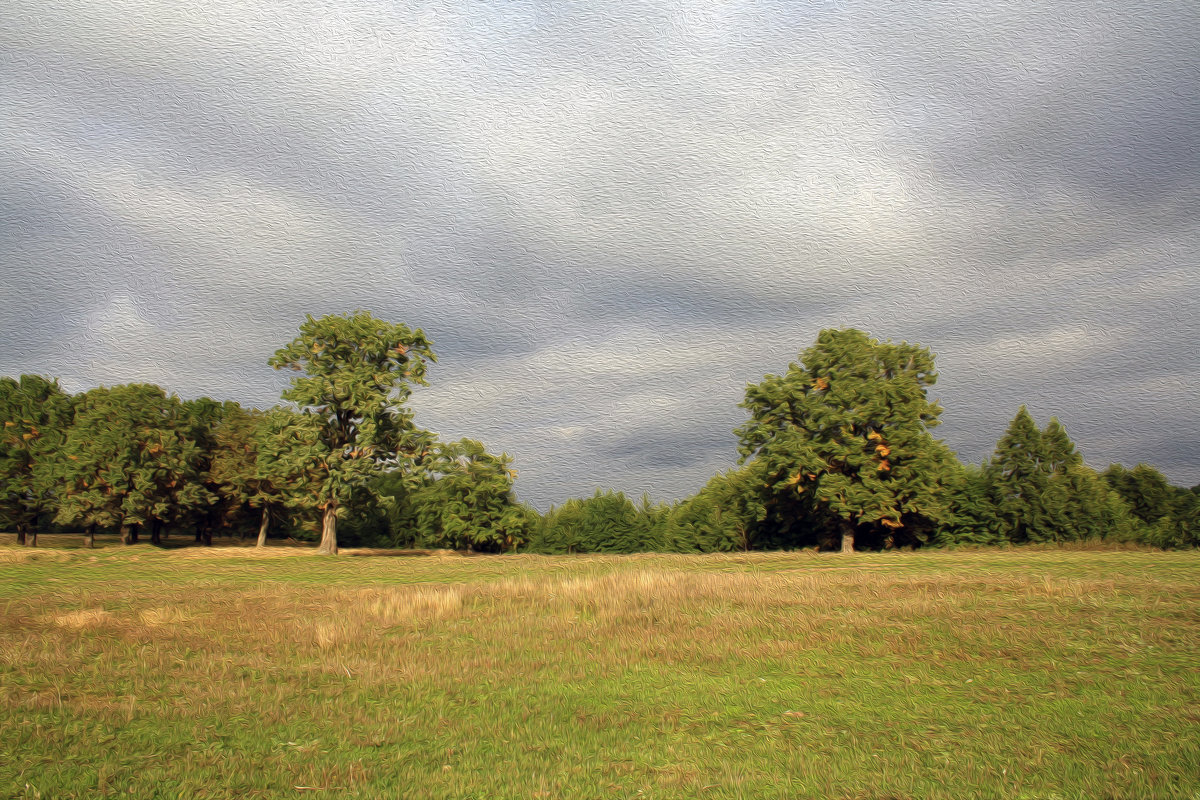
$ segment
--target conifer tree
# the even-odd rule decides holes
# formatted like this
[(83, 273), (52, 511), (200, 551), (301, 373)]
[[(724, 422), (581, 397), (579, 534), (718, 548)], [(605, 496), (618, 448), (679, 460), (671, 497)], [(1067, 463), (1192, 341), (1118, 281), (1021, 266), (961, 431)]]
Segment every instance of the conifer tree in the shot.
[(1054, 532), (1044, 506), (1044, 496), (1048, 486), (1048, 457), (1041, 432), (1023, 404), (998, 443), (994, 455), (986, 467), (992, 499), (1007, 539), (1013, 542), (1034, 542), (1049, 541), (1054, 538)]
[(1083, 460), (1077, 451), (1074, 443), (1069, 437), (1065, 429), (1056, 417), (1052, 417), (1042, 434), (1041, 440), (1044, 459), (1043, 471), (1052, 474), (1056, 473), (1060, 474), (1065, 473), (1068, 468), (1082, 464)]

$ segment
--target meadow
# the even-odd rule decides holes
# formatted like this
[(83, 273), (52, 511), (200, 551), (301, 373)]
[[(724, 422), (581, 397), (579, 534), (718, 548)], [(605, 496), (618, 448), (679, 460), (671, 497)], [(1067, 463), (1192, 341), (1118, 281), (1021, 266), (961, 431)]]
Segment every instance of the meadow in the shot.
[(0, 797), (323, 798), (1199, 798), (1200, 782), (1200, 551), (1029, 549), (832, 554), (809, 552), (682, 556), (467, 556), (446, 552), (351, 551), (326, 559), (303, 549), (105, 547), (83, 550), (69, 537), (44, 537), (45, 549), (17, 548), (0, 541)]

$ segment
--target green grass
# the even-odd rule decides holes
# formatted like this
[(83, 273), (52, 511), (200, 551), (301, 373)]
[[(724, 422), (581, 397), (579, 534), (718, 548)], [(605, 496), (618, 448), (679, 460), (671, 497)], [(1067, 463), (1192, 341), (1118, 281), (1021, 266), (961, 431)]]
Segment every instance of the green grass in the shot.
[(352, 554), (325, 560), (298, 550), (120, 548), (38, 551), (0, 545), (0, 797), (863, 798), (1198, 798), (1200, 789), (1200, 553), (1048, 549), (839, 555), (807, 553), (700, 556), (561, 557)]

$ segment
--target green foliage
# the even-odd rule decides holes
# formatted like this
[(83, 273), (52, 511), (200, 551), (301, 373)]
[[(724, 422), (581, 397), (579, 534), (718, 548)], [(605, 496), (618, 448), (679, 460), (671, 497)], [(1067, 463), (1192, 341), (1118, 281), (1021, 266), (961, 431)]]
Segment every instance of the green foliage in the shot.
[(317, 417), (283, 407), (275, 407), (263, 413), (255, 426), (252, 436), (252, 445), (254, 453), (253, 487), (266, 487), (270, 496), (294, 511), (304, 512), (318, 509), (319, 496), (313, 489), (326, 477), (325, 456), (328, 448), (322, 438), (320, 421)]
[(1015, 543), (1054, 541), (1057, 535), (1043, 501), (1048, 485), (1050, 461), (1040, 431), (1026, 407), (1022, 405), (998, 444), (994, 455), (986, 467), (993, 502), (1000, 520), (1005, 539)]
[(640, 510), (624, 493), (598, 490), (592, 497), (584, 499), (572, 499), (545, 514), (528, 547), (535, 552), (555, 554), (578, 553), (629, 553), (662, 550), (661, 529), (653, 523), (662, 516), (645, 506)]
[(213, 473), (213, 463), (222, 450), (220, 439), (225, 419), (245, 413), (237, 403), (232, 401), (220, 402), (207, 397), (182, 402), (187, 435), (196, 446), (196, 464), (197, 480), (213, 500), (206, 506), (190, 508), (190, 513), (183, 516), (178, 522), (188, 522), (196, 527), (197, 534), (206, 544), (210, 544), (213, 533), (218, 528), (228, 524), (241, 509), (242, 505), (239, 498), (222, 491), (221, 476)]
[(0, 378), (0, 524), (16, 529), (21, 542), (32, 532), (34, 544), (39, 517), (54, 513), (57, 484), (51, 467), (55, 455), (61, 448), (74, 415), (74, 400), (60, 388), (57, 381), (34, 375), (23, 375), (18, 379)]
[(287, 368), (303, 374), (294, 378), (282, 398), (295, 404), (305, 419), (303, 426), (285, 425), (279, 432), (286, 437), (274, 449), (278, 456), (285, 445), (294, 451), (281, 457), (290, 464), (289, 476), (309, 475), (312, 505), (325, 513), (322, 552), (337, 552), (336, 523), (337, 511), (376, 476), (389, 469), (410, 469), (428, 446), (428, 436), (414, 427), (410, 410), (404, 405), (411, 393), (411, 384), (425, 385), (426, 364), (437, 359), (424, 333), (401, 324), (386, 323), (362, 311), (346, 316), (308, 317), (295, 341), (277, 351), (268, 362), (277, 369)]
[(998, 444), (994, 457), (983, 471), (1004, 540), (1016, 543), (1029, 542), (1036, 543), (1107, 539), (1127, 541), (1142, 538), (1126, 504), (1097, 473), (1086, 466), (1060, 422), (1053, 417), (1044, 431), (1040, 431), (1023, 405)]
[(510, 460), (469, 439), (443, 445), (415, 425), (407, 402), (435, 357), (425, 333), (359, 313), (306, 319), (297, 338), (268, 360), (273, 367), (299, 372), (282, 396), (292, 407), (258, 411), (206, 398), (183, 402), (148, 384), (99, 388), (73, 399), (49, 379), (28, 375), (0, 380), (0, 523), (16, 529), (22, 540), (52, 513), (59, 524), (121, 528), (135, 539), (138, 526), (149, 525), (155, 541), (162, 525), (193, 525), (210, 540), (214, 528), (259, 526), (262, 543), (273, 520), (300, 537), (321, 534), (321, 552), (336, 552), (338, 518), (355, 544), (466, 548), (494, 552), (525, 548), (550, 553), (708, 552), (773, 548), (876, 549), (933, 544), (1053, 543), (1102, 538), (1172, 548), (1200, 546), (1200, 490), (1174, 487), (1154, 468), (1112, 466), (1101, 476), (1089, 469), (1057, 417), (1041, 431), (1023, 405), (983, 467), (965, 466), (931, 432), (942, 409), (926, 395), (936, 379), (933, 353), (918, 345), (877, 341), (858, 329), (825, 330), (787, 371), (746, 387), (747, 422), (737, 429), (742, 467), (715, 476), (694, 496), (665, 507), (610, 491), (568, 501), (543, 516), (515, 501)]
[(516, 474), (506, 453), (499, 456), (488, 453), (480, 442), (464, 439), (458, 442), (435, 445), (430, 461), (424, 467), (427, 477), (407, 493), (418, 543), (424, 546), (497, 552), (514, 550), (525, 543), (533, 520), (528, 510), (516, 502), (512, 487)]
[(259, 542), (264, 544), (272, 519), (278, 519), (287, 502), (284, 491), (287, 485), (287, 477), (273, 473), (265, 458), (260, 464), (260, 449), (269, 437), (267, 430), (269, 413), (256, 409), (244, 409), (236, 404), (229, 404), (214, 432), (215, 445), (210, 464), (209, 479), (221, 499), (221, 508), (227, 522), (234, 522), (247, 508), (256, 510), (259, 515)]
[(981, 467), (973, 465), (958, 465), (948, 471), (946, 482), (947, 499), (951, 512), (951, 517), (939, 532), (937, 543), (951, 545), (959, 544), (972, 545), (996, 545), (1006, 541), (1003, 527), (1000, 522), (991, 495), (989, 477)]
[(750, 550), (755, 544), (756, 534), (767, 513), (766, 505), (768, 499), (762, 489), (762, 478), (755, 465), (717, 474), (695, 495), (674, 507), (664, 523), (663, 541), (667, 552), (719, 552)]
[(1159, 471), (1145, 464), (1139, 464), (1130, 471), (1118, 464), (1112, 464), (1103, 474), (1104, 481), (1127, 503), (1132, 515), (1142, 523), (1143, 537), (1148, 543), (1165, 548), (1200, 547), (1200, 493), (1171, 485)]
[(94, 389), (80, 396), (74, 422), (67, 435), (54, 469), (62, 490), (57, 517), (59, 522), (106, 527), (152, 524), (175, 520), (190, 511), (208, 506), (214, 499), (201, 483), (201, 450), (189, 436), (192, 421), (176, 396), (168, 396), (157, 385), (133, 384)]
[(859, 530), (883, 541), (916, 518), (942, 520), (948, 517), (941, 487), (945, 453), (927, 430), (937, 424), (940, 407), (927, 399), (926, 389), (936, 381), (932, 352), (915, 344), (880, 342), (855, 329), (821, 331), (815, 344), (801, 355), (802, 365), (791, 364), (785, 375), (767, 375), (759, 385), (748, 385), (743, 406), (751, 419), (737, 430), (742, 462), (755, 458), (762, 463), (765, 480), (777, 497), (794, 501), (795, 495), (804, 495), (810, 510), (830, 514), (841, 523), (844, 548)]

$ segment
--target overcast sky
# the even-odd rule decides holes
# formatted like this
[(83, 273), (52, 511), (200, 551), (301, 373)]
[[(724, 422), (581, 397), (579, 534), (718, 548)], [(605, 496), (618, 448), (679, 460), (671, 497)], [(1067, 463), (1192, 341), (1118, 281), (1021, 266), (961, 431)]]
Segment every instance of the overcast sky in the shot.
[(605, 487), (664, 500), (691, 495), (711, 474), (734, 465), (745, 384), (785, 369), (824, 327), (859, 326), (878, 338), (921, 342), (937, 354), (943, 438), (967, 462), (983, 460), (1023, 402), (1042, 425), (1057, 414), (1091, 465), (1150, 463), (1188, 487), (1200, 480), (1200, 3), (1180, 2), (709, 2), (381, 2), (377, 0), (4, 0), (0, 27), (0, 373), (57, 375), (68, 390), (149, 380), (188, 399), (203, 394), (265, 407), (277, 402), (286, 376), (265, 365), (308, 315), (366, 310), (426, 330), (440, 359), (412, 400), (418, 423), (449, 439), (468, 436), (515, 457), (518, 495), (542, 508)]

